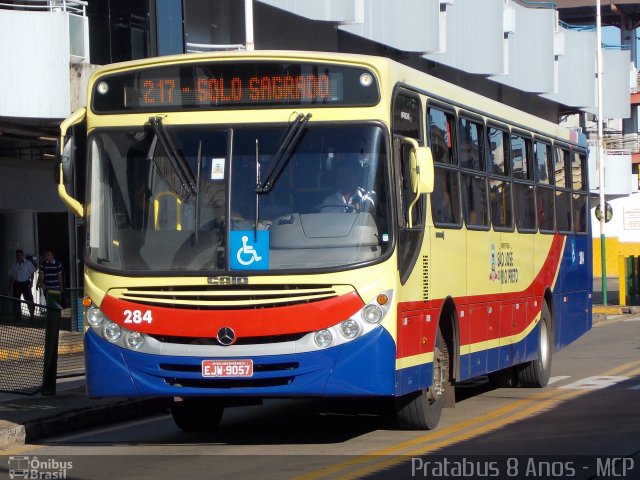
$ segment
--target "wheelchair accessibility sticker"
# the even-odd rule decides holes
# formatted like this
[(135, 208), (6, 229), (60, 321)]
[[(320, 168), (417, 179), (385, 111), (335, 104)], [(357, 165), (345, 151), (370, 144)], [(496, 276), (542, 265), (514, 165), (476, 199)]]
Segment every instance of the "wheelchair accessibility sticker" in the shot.
[(258, 231), (256, 236), (254, 231), (239, 230), (241, 231), (230, 231), (230, 265), (231, 269), (240, 270), (267, 270), (269, 266), (269, 232), (264, 230)]

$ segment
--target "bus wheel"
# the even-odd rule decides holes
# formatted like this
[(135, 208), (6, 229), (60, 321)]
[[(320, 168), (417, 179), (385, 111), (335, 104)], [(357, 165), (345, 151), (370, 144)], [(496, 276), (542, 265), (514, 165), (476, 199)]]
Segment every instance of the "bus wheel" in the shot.
[(438, 328), (434, 353), (432, 386), (403, 396), (396, 399), (396, 416), (400, 428), (407, 430), (433, 430), (438, 424), (445, 401), (447, 388), (452, 388), (449, 382), (449, 354), (439, 328)]
[(218, 425), (221, 419), (224, 409), (224, 407), (220, 401), (216, 399), (197, 397), (187, 397), (174, 400), (171, 406), (171, 414), (176, 425), (182, 430), (188, 432), (204, 432), (214, 430)]
[(538, 346), (537, 359), (530, 362), (518, 371), (519, 386), (540, 388), (546, 386), (549, 380), (551, 371), (553, 343), (551, 325), (551, 316), (549, 308), (545, 301), (542, 308), (542, 317), (539, 324)]

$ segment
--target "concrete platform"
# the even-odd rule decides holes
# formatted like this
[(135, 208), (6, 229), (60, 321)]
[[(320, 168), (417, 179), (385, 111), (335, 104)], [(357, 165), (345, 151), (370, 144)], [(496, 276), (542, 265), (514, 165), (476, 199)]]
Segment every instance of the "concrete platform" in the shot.
[(0, 394), (0, 451), (20, 446), (40, 439), (73, 431), (144, 417), (169, 410), (169, 399), (130, 399), (126, 398), (94, 399), (87, 398), (84, 387), (84, 379), (79, 379), (67, 389), (59, 387), (59, 393), (54, 396), (45, 396), (38, 394), (31, 396), (20, 396), (8, 394)]

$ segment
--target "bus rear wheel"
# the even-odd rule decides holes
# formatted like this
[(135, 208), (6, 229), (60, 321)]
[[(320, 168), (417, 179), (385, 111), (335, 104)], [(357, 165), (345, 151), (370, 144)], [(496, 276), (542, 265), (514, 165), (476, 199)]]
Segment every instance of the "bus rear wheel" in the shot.
[(543, 302), (541, 317), (539, 324), (537, 355), (537, 359), (526, 364), (523, 368), (519, 369), (517, 374), (519, 382), (518, 385), (522, 387), (528, 387), (541, 388), (547, 385), (550, 377), (552, 361), (553, 344), (551, 327), (552, 323), (551, 314), (547, 302)]
[(186, 432), (204, 432), (216, 429), (220, 421), (224, 411), (224, 406), (219, 400), (210, 398), (196, 397), (187, 397), (174, 400), (171, 406), (171, 413), (175, 424), (182, 430)]
[(446, 389), (452, 387), (449, 381), (449, 356), (446, 346), (439, 328), (438, 328), (434, 352), (432, 385), (427, 388), (405, 395), (396, 399), (396, 415), (399, 427), (406, 430), (430, 430), (435, 429), (440, 419), (446, 396)]

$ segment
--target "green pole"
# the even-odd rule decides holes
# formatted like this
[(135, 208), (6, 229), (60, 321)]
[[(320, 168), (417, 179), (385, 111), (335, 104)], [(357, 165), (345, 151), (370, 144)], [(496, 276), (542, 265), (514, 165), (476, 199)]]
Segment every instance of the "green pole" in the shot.
[[(606, 264), (606, 256), (605, 239), (605, 235), (603, 232), (601, 235), (601, 259), (602, 281), (602, 302), (605, 307), (608, 303), (607, 298), (607, 287)], [(603, 215), (605, 213), (600, 213)]]
[(51, 290), (47, 293), (47, 310), (44, 353), (43, 366), (42, 395), (54, 395), (56, 394), (58, 347), (61, 310), (60, 305), (60, 292)]

